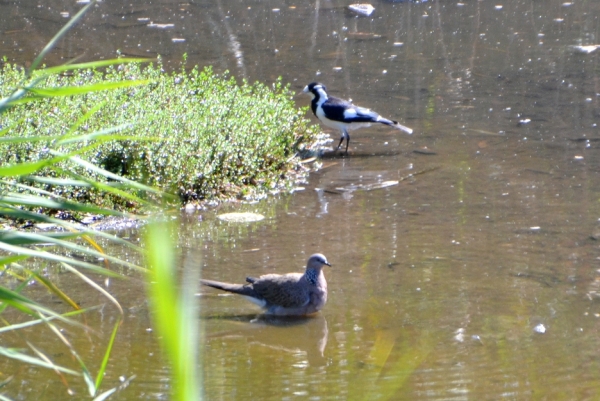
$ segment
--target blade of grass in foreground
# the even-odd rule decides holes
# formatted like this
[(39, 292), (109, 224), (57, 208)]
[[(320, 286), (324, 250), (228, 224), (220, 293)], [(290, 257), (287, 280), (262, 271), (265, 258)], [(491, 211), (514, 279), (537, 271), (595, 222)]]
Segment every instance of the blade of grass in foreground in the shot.
[(1, 355), (24, 362), (29, 364), (51, 369), (59, 370), (59, 371), (73, 375), (80, 375), (78, 372), (62, 367), (49, 363), (39, 358), (33, 357), (29, 355), (20, 352), (14, 349), (2, 347), (0, 345), (0, 355)]
[[(19, 143), (28, 142), (26, 143), (43, 142), (53, 143), (56, 145), (61, 145), (79, 142), (85, 142), (93, 140), (105, 141), (116, 140), (134, 140), (136, 141), (157, 140), (153, 138), (141, 138), (138, 136), (119, 134), (119, 132), (134, 128), (135, 124), (127, 123), (96, 131), (92, 133), (83, 135), (65, 137), (65, 135), (47, 136), (3, 137), (0, 138), (0, 143)], [(81, 121), (86, 121), (82, 117)]]
[(80, 20), (90, 7), (94, 6), (96, 2), (95, 0), (85, 6), (59, 30), (59, 32), (51, 39), (40, 53), (35, 59), (32, 64), (29, 70), (30, 73), (37, 69), (43, 59), (66, 33)]
[(33, 250), (28, 248), (9, 245), (0, 242), (0, 248), (8, 252), (20, 255), (25, 255), (42, 258), (50, 261), (70, 263), (74, 265), (88, 269), (93, 272), (106, 275), (106, 276), (118, 278), (123, 278), (120, 274), (113, 272), (109, 270), (90, 263), (80, 261), (75, 259), (53, 254), (51, 253), (37, 250)]
[(43, 70), (39, 70), (39, 72), (45, 75), (56, 74), (62, 73), (66, 71), (76, 70), (97, 69), (114, 65), (118, 65), (132, 63), (138, 63), (147, 62), (155, 60), (151, 58), (131, 58), (123, 57), (125, 58), (120, 58), (105, 60), (101, 60), (81, 63), (71, 64), (65, 64), (53, 67), (44, 68)]
[(80, 225), (72, 224), (66, 221), (40, 214), (24, 210), (2, 208), (1, 198), (0, 200), (0, 216), (12, 217), (12, 218), (17, 219), (30, 220), (35, 222), (53, 224), (75, 232), (79, 232), (106, 239), (114, 243), (137, 252), (143, 252), (142, 248), (137, 246), (131, 242), (122, 239), (112, 234), (102, 231), (87, 229)]
[(171, 237), (174, 232), (174, 222), (166, 223), (153, 223), (148, 226), (145, 238), (147, 259), (150, 266), (150, 272), (147, 276), (147, 286), (152, 308), (153, 321), (165, 356), (171, 363), (173, 384), (171, 399), (175, 401), (201, 400), (198, 350), (199, 338), (198, 306), (195, 294), (199, 279), (199, 265), (184, 267), (182, 282), (178, 289), (176, 281), (175, 259)]
[(116, 338), (117, 333), (122, 321), (122, 318), (119, 318), (115, 323), (109, 342), (106, 349), (104, 357), (99, 369), (98, 373), (96, 377), (95, 385), (96, 389), (99, 389), (102, 383), (104, 376), (109, 360)]
[(148, 83), (150, 81), (144, 80), (137, 81), (115, 82), (106, 82), (92, 85), (80, 86), (73, 86), (54, 88), (32, 88), (27, 90), (36, 97), (22, 99), (22, 102), (27, 102), (37, 100), (37, 98), (41, 98), (61, 96), (70, 96), (105, 90), (117, 89), (126, 87), (143, 85)]
[(102, 252), (96, 251), (87, 247), (81, 246), (72, 242), (61, 240), (64, 238), (70, 239), (81, 236), (87, 236), (83, 233), (49, 233), (41, 234), (25, 232), (0, 232), (0, 240), (6, 244), (22, 246), (34, 244), (55, 244), (79, 253), (98, 258), (101, 258), (126, 267), (143, 272), (146, 270), (140, 266)]
[[(16, 324), (12, 324), (9, 326), (5, 326), (0, 328), (0, 333), (17, 330), (35, 325), (56, 319), (56, 316), (46, 316), (44, 319), (40, 319), (28, 321), (23, 323)], [(67, 317), (81, 314), (99, 308), (98, 306), (89, 308), (76, 310), (62, 314), (63, 317)]]
[[(48, 43), (35, 59), (26, 74), (25, 79), (30, 79), (32, 74), (37, 68), (45, 57), (65, 34), (69, 30), (80, 20), (90, 7), (91, 7), (97, 2), (94, 0), (85, 6), (72, 18), (61, 29)], [(25, 88), (21, 88), (14, 91), (12, 94), (7, 97), (0, 99), (0, 114), (12, 107), (17, 103), (24, 99), (28, 92)], [(32, 88), (39, 82), (44, 79), (44, 76), (32, 80), (27, 87)]]

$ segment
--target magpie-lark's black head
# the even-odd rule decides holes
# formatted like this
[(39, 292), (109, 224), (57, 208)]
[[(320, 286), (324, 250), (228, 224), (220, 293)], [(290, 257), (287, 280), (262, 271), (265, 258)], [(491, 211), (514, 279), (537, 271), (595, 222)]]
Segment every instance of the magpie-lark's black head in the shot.
[(321, 97), (327, 98), (326, 88), (323, 84), (316, 82), (312, 82), (303, 89), (303, 92), (312, 94), (313, 98), (317, 98), (317, 99)]

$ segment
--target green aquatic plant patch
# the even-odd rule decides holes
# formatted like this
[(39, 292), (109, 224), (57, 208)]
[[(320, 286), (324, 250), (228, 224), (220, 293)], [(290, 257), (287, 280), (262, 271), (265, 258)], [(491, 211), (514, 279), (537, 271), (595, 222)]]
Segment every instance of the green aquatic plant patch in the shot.
[[(100, 173), (100, 169), (178, 196), (178, 201), (184, 203), (209, 199), (257, 194), (284, 185), (289, 172), (293, 169), (297, 149), (314, 140), (317, 130), (305, 117), (306, 110), (298, 109), (293, 101), (291, 92), (279, 80), (271, 85), (242, 83), (238, 84), (234, 78), (213, 73), (210, 68), (164, 72), (159, 63), (143, 66), (139, 64), (124, 64), (100, 70), (89, 69), (70, 71), (45, 78), (33, 95), (48, 98), (29, 103), (26, 99), (0, 116), (0, 167), (50, 161), (49, 166), (35, 172), (35, 177), (20, 176), (19, 181), (28, 185), (74, 201), (123, 210), (133, 210), (140, 206), (135, 199), (152, 195), (140, 190), (133, 199), (103, 190), (97, 181), (116, 188), (123, 183)], [(23, 69), (6, 63), (0, 72), (0, 98), (6, 97), (20, 85), (25, 77)], [(143, 85), (77, 94), (77, 89), (125, 81), (146, 81)], [(56, 159), (65, 154), (77, 154), (77, 162), (72, 158)], [(61, 92), (61, 88), (69, 88), (74, 92)]]

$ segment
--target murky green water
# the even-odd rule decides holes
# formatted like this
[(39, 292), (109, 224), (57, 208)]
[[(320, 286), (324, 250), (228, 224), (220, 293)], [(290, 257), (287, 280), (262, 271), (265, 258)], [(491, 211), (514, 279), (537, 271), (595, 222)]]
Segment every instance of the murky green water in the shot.
[[(298, 92), (307, 83), (319, 79), (335, 94), (399, 120), (416, 130), (411, 137), (380, 126), (353, 132), (349, 158), (328, 158), (301, 191), (247, 206), (225, 205), (219, 210), (183, 216), (180, 233), (181, 265), (202, 265), (205, 278), (240, 282), (248, 275), (301, 270), (309, 254), (322, 251), (334, 266), (326, 271), (330, 290), (329, 303), (318, 316), (304, 320), (258, 319), (253, 304), (202, 288), (200, 324), (205, 331), (203, 380), (206, 399), (387, 399), (597, 399), (600, 395), (600, 300), (600, 244), (589, 237), (597, 232), (600, 215), (598, 54), (583, 54), (571, 46), (600, 44), (599, 1), (523, 0), (407, 3), (377, 2), (371, 18), (355, 18), (342, 9), (345, 2), (318, 0), (310, 2), (140, 2), (127, 5), (106, 0), (58, 50), (56, 60), (85, 54), (84, 58), (111, 57), (118, 48), (127, 55), (162, 54), (169, 65), (176, 66), (185, 51), (190, 64), (212, 65), (240, 77), (268, 82), (281, 75)], [(152, 335), (141, 280), (135, 278), (121, 282), (112, 280), (109, 287), (128, 310), (105, 383), (116, 383), (119, 376), (138, 376), (118, 399), (168, 399), (168, 370), (162, 363)], [(1, 5), (3, 34), (0, 52), (24, 63), (65, 20), (58, 13), (77, 9), (57, 1), (33, 8), (8, 1)], [(53, 373), (3, 362), (1, 374), (16, 374), (5, 393), (16, 399), (64, 399), (65, 387)], [(99, 363), (103, 350), (97, 343), (108, 339), (116, 313), (109, 307), (87, 316), (87, 322), (102, 333), (71, 339)], [(240, 209), (265, 214), (267, 218), (248, 227), (215, 221), (215, 213)], [(66, 350), (45, 349), (59, 364), (73, 364)], [(105, 302), (85, 288), (78, 299), (89, 306)], [(41, 329), (30, 341), (43, 348), (48, 333)], [(24, 346), (19, 338), (1, 335), (3, 345)], [(386, 181), (399, 181), (398, 185), (369, 190)], [(298, 104), (307, 105), (310, 98), (298, 95)]]

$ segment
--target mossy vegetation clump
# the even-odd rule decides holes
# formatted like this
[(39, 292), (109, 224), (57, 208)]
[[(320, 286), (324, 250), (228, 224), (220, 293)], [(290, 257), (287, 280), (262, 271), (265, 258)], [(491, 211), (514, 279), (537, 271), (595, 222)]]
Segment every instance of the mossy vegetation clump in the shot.
[[(283, 184), (292, 168), (296, 149), (313, 141), (318, 129), (305, 118), (306, 109), (297, 109), (289, 89), (278, 80), (270, 87), (260, 83), (236, 83), (234, 78), (213, 73), (210, 68), (165, 73), (160, 64), (155, 65), (125, 64), (103, 70), (86, 69), (48, 77), (43, 85), (48, 94), (47, 99), (17, 106), (2, 114), (1, 121), (3, 135), (25, 140), (0, 142), (0, 166), (46, 160), (60, 154), (74, 154), (93, 165), (129, 179), (177, 195), (181, 203), (260, 193)], [(83, 163), (74, 163), (70, 158), (36, 172), (36, 178), (27, 184), (71, 200), (124, 210), (135, 208), (135, 204), (103, 191), (97, 186), (84, 183), (101, 181), (111, 185), (119, 185)], [(52, 96), (52, 88), (92, 86), (126, 80), (146, 80), (145, 85), (67, 96)], [(8, 96), (24, 80), (24, 71), (17, 66), (5, 64), (0, 75), (0, 97)], [(116, 127), (117, 131), (102, 131)]]

